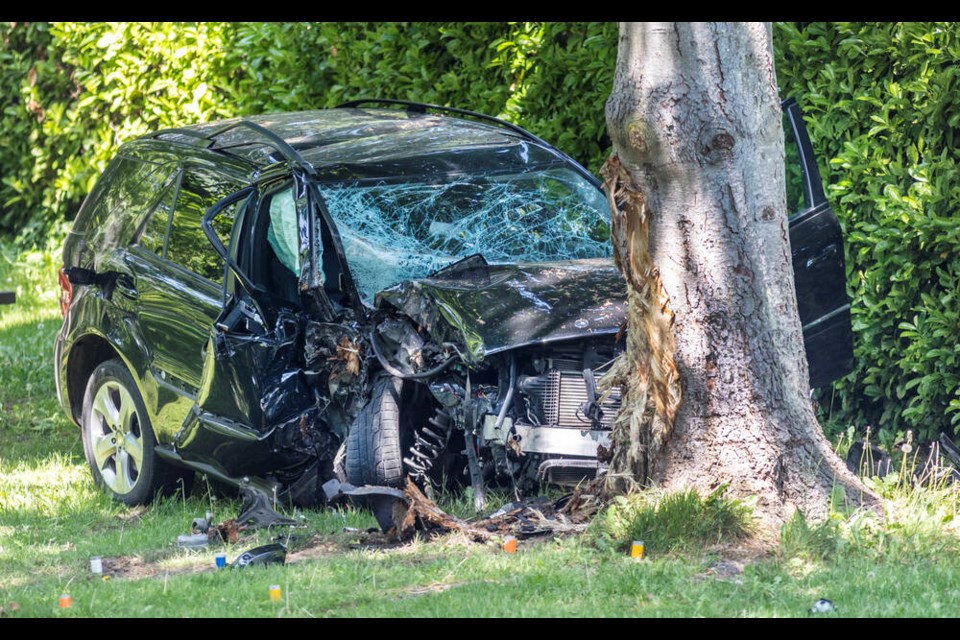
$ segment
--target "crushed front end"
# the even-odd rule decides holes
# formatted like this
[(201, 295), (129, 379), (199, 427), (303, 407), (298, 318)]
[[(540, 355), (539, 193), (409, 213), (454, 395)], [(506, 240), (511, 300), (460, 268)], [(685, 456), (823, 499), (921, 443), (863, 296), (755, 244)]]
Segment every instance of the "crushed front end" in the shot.
[[(618, 388), (601, 393), (597, 383), (623, 348), (618, 336), (625, 313), (625, 287), (610, 260), (587, 260), (535, 265), (488, 265), (477, 255), (423, 280), (405, 283), (380, 294), (378, 300), (381, 317), (370, 343), (387, 373), (430, 392), (418, 394), (421, 419), (410, 423), (403, 459), (405, 471), (423, 486), (467, 478), (477, 491), (491, 485), (513, 487), (522, 494), (536, 491), (543, 483), (573, 485), (595, 476), (604, 466), (602, 451), (610, 447), (609, 433), (620, 404)], [(451, 456), (460, 460), (460, 466), (450, 463)], [(449, 478), (452, 470), (461, 477)]]

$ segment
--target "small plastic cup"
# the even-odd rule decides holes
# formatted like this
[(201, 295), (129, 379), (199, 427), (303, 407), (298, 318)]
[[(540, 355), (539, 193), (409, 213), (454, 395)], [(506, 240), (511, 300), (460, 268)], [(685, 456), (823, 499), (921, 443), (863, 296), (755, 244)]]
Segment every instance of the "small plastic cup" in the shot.
[(638, 559), (644, 559), (645, 547), (644, 541), (640, 540), (636, 540), (632, 542), (631, 551), (631, 558)]
[(226, 554), (222, 552), (216, 554), (215, 559), (215, 564), (218, 569), (224, 569), (226, 566)]
[(504, 552), (511, 554), (516, 553), (517, 549), (517, 539), (513, 536), (508, 535), (504, 539), (503, 545), (502, 547)]
[(102, 575), (103, 571), (102, 558), (98, 556), (90, 557), (90, 573), (94, 575)]
[(62, 594), (59, 598), (59, 608), (64, 609), (72, 607), (73, 603), (72, 596), (69, 594)]
[(280, 602), (282, 598), (282, 593), (280, 585), (270, 585), (269, 590), (269, 597), (272, 602)]

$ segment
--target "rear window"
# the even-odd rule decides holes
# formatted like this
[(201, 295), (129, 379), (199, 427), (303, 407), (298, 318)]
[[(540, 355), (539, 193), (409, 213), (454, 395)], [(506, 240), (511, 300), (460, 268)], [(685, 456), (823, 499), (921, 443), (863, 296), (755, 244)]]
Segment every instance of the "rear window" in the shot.
[(117, 156), (110, 164), (82, 206), (74, 226), (76, 232), (88, 232), (90, 244), (108, 250), (130, 242), (138, 226), (167, 179), (176, 168), (171, 164), (163, 165), (133, 158)]

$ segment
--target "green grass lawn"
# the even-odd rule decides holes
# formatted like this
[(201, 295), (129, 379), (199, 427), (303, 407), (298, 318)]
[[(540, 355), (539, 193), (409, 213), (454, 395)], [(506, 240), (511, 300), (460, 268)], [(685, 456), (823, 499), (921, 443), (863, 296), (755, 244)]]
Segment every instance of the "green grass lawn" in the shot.
[[(235, 516), (239, 505), (198, 480), (190, 496), (179, 495), (146, 508), (132, 509), (110, 502), (94, 486), (83, 458), (78, 429), (59, 411), (53, 381), (52, 342), (59, 325), (55, 253), (24, 253), (0, 244), (0, 289), (16, 289), (18, 303), (0, 310), (0, 617), (390, 616), (807, 616), (817, 598), (833, 600), (841, 616), (954, 616), (960, 614), (960, 540), (955, 529), (957, 498), (955, 489), (907, 490), (892, 481), (875, 486), (887, 498), (888, 520), (882, 525), (868, 514), (837, 515), (819, 528), (792, 521), (784, 530), (779, 551), (754, 541), (712, 543), (708, 529), (692, 544), (682, 544), (697, 526), (675, 527), (668, 504), (649, 497), (623, 502), (580, 537), (522, 540), (515, 555), (504, 554), (496, 541), (480, 545), (454, 535), (396, 545), (364, 530), (376, 524), (369, 514), (357, 510), (305, 512), (287, 565), (220, 572), (214, 569), (215, 548), (193, 551), (176, 548), (176, 535), (187, 533), (192, 519), (212, 510), (217, 521)], [(649, 554), (642, 562), (629, 559), (622, 546), (639, 525), (646, 532)], [(702, 513), (681, 500), (673, 500), (699, 523), (737, 516), (738, 508)], [(256, 532), (225, 548), (229, 561), (251, 546), (271, 540), (268, 532)], [(107, 579), (88, 575), (89, 557), (103, 556)], [(270, 602), (268, 588), (281, 585), (282, 601)], [(58, 608), (61, 593), (72, 595), (73, 608)]]

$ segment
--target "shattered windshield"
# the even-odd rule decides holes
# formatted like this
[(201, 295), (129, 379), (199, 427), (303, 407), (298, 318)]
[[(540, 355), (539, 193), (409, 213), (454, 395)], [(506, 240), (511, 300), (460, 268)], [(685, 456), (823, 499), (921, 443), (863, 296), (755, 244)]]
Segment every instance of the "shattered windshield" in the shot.
[(519, 173), (457, 177), (435, 182), (412, 182), (320, 185), (320, 190), (339, 233), (354, 280), (363, 299), (372, 304), (374, 293), (405, 280), (422, 278), (462, 258), (480, 252), (489, 263), (537, 262), (610, 256), (609, 209), (604, 194), (580, 174), (568, 168), (555, 168)]

